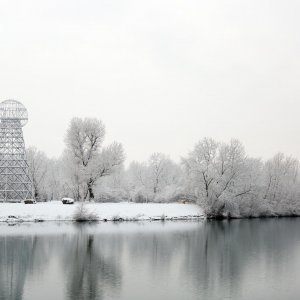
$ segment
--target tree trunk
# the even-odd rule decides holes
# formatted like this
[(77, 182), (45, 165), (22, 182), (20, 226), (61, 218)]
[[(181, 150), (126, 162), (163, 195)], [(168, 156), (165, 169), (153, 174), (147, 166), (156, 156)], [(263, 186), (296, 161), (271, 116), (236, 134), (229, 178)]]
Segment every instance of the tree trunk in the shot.
[(39, 194), (37, 184), (34, 178), (33, 180), (33, 193), (32, 198), (33, 196), (35, 200), (38, 200)]
[(34, 192), (34, 199), (38, 200), (39, 198), (39, 194), (37, 189), (35, 187)]
[(87, 184), (88, 194), (88, 198), (90, 202), (92, 198), (93, 200), (94, 198), (93, 185), (93, 181), (91, 180), (89, 180)]

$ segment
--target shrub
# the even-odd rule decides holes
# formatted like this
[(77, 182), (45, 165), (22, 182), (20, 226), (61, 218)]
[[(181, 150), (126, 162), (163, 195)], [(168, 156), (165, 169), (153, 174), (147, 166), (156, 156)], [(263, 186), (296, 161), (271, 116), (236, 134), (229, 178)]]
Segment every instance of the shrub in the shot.
[(98, 221), (98, 217), (97, 214), (94, 213), (89, 211), (85, 205), (86, 204), (82, 203), (76, 208), (76, 210), (73, 217), (74, 217), (74, 220), (78, 222), (79, 222)]

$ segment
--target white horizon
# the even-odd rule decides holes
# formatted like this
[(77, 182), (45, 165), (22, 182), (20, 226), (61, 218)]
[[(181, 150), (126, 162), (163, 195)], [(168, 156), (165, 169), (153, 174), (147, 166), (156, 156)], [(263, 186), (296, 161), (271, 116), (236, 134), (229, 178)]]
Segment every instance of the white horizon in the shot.
[(72, 117), (95, 117), (101, 119), (106, 126), (105, 145), (115, 140), (123, 144), (127, 157), (126, 162), (147, 160), (152, 152), (163, 152), (176, 161), (189, 152), (197, 141), (206, 136), (225, 142), (233, 138), (239, 139), (244, 145), (248, 155), (265, 159), (270, 158), (279, 151), (300, 159), (299, 135), (300, 131), (300, 81), (299, 3), (294, 0), (287, 3), (282, 0), (241, 2), (237, 0), (227, 2), (216, 0), (206, 2), (193, 0), (177, 1), (143, 1), (131, 0), (111, 2), (94, 0), (87, 3), (82, 0), (70, 1), (43, 1), (32, 0), (0, 3), (0, 30), (1, 36), (0, 59), (0, 79), (1, 85), (0, 100), (15, 99), (23, 103), (29, 111), (29, 122), (24, 128), (26, 146), (35, 146), (51, 157), (58, 157), (64, 149), (64, 138), (67, 128)]

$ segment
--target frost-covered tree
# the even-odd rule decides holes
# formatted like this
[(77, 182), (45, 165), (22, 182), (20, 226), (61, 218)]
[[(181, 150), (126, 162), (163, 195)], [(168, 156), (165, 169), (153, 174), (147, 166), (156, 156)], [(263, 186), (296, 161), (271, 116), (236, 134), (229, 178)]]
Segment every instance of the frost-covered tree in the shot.
[(116, 169), (113, 173), (100, 179), (95, 189), (95, 197), (98, 201), (103, 202), (114, 202), (131, 201), (131, 191), (129, 183), (128, 185), (128, 180), (127, 173), (123, 166)]
[(269, 160), (265, 163), (263, 172), (264, 182), (263, 199), (267, 200), (274, 213), (285, 213), (289, 210), (295, 208), (299, 208), (299, 189), (300, 185), (299, 178), (299, 164), (298, 160), (292, 157), (285, 156), (283, 153), (277, 153), (273, 158)]
[(122, 145), (115, 142), (107, 146), (103, 145), (105, 134), (105, 128), (102, 122), (96, 119), (87, 119), (74, 118), (71, 122), (66, 137), (66, 148), (60, 159), (48, 159), (44, 153), (32, 147), (27, 150), (29, 169), (33, 182), (35, 198), (39, 200), (46, 199), (50, 200), (68, 196), (78, 200), (94, 199), (98, 201), (113, 202), (124, 201), (147, 202), (167, 202), (183, 200), (197, 200), (208, 217), (216, 218), (233, 217), (252, 217), (267, 216), (300, 215), (300, 193), (299, 160), (280, 153), (265, 162), (260, 159), (247, 157), (243, 146), (239, 141), (234, 139), (227, 143), (221, 143), (209, 138), (205, 138), (199, 141), (188, 155), (182, 159), (182, 164), (178, 165), (167, 156), (161, 153), (153, 153), (146, 162), (132, 162), (127, 169), (123, 167), (124, 153)]
[(110, 175), (117, 168), (122, 165), (124, 158), (124, 153), (122, 145), (115, 142), (105, 148), (103, 144), (105, 133), (105, 128), (102, 122), (96, 119), (84, 118), (86, 119), (73, 118), (67, 132), (66, 141), (67, 148), (66, 155), (68, 156), (67, 163), (70, 174), (70, 181), (71, 189), (78, 199), (94, 199), (94, 188), (97, 181), (101, 177)]
[(27, 152), (27, 160), (29, 167), (29, 173), (32, 180), (33, 188), (33, 195), (35, 199), (40, 200), (41, 200), (47, 196), (45, 196), (46, 184), (46, 179), (48, 167), (48, 159), (44, 152), (38, 150), (34, 147), (29, 147), (26, 152)]
[(148, 167), (146, 163), (142, 161), (142, 163), (134, 161), (129, 166), (125, 173), (126, 181), (125, 179), (126, 189), (128, 192), (131, 201), (138, 202), (144, 202), (153, 201), (154, 196), (150, 187), (149, 188), (148, 175)]
[(198, 143), (193, 150), (187, 157), (183, 159), (183, 164), (187, 173), (188, 181), (188, 189), (194, 192), (208, 217), (250, 217), (299, 214), (300, 210), (300, 200), (299, 163), (297, 159), (283, 155), (282, 153), (277, 154), (271, 159), (264, 163), (260, 160), (246, 157), (244, 149), (241, 143), (237, 140), (233, 140), (227, 144), (217, 142), (209, 138), (205, 138)]
[(169, 158), (165, 155), (161, 153), (155, 153), (150, 156), (148, 163), (148, 176), (149, 184), (152, 189), (154, 194), (162, 191), (166, 186), (170, 185), (177, 184), (180, 176), (180, 168)]
[(66, 141), (67, 149), (72, 153), (73, 157), (77, 164), (86, 167), (95, 159), (104, 140), (105, 132), (105, 126), (100, 120), (88, 118), (83, 119), (79, 118), (73, 118), (67, 131)]
[(241, 143), (236, 140), (231, 140), (229, 144), (219, 143), (209, 138), (205, 138), (197, 143), (194, 149), (187, 157), (182, 160), (189, 179), (189, 187), (194, 190), (200, 204), (204, 209), (207, 215), (213, 217), (223, 216), (236, 209), (236, 204), (235, 199), (252, 192), (252, 187), (247, 184), (247, 182), (242, 180), (245, 175), (246, 167), (246, 158), (244, 149)]
[(45, 181), (45, 190), (47, 198), (47, 200), (56, 200), (61, 199), (64, 195), (65, 197), (64, 188), (64, 184), (65, 180), (64, 173), (64, 168), (62, 163), (62, 159), (48, 159), (47, 165), (47, 171)]
[(104, 148), (95, 156), (95, 161), (86, 168), (85, 172), (85, 176), (87, 180), (87, 193), (85, 197), (94, 198), (94, 194), (93, 189), (98, 179), (112, 174), (118, 170), (122, 165), (124, 161), (125, 157), (122, 145), (115, 142), (110, 145)]
[(139, 162), (133, 162), (129, 167), (126, 174), (128, 185), (128, 189), (131, 190), (132, 197), (136, 201), (140, 202), (149, 201), (164, 201), (166, 202), (172, 198), (174, 198), (174, 194), (179, 193), (179, 188), (182, 188), (183, 174), (182, 169), (167, 156), (161, 153), (155, 153), (150, 156), (147, 162), (137, 163)]
[(86, 187), (84, 167), (80, 163), (75, 163), (72, 155), (66, 150), (62, 157), (61, 168), (63, 176), (62, 187), (62, 197), (73, 197), (77, 201), (84, 199), (85, 195)]

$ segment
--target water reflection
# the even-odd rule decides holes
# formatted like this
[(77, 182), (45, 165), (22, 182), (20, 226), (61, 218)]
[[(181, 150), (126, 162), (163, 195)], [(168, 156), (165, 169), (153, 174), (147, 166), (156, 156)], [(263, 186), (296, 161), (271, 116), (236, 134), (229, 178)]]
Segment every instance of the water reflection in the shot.
[(37, 299), (81, 299), (122, 299), (126, 300), (155, 299), (277, 299), (297, 299), (300, 292), (298, 279), (300, 275), (300, 219), (270, 219), (268, 220), (245, 220), (191, 223), (151, 223), (143, 224), (123, 223), (118, 225), (108, 224), (77, 226), (73, 224), (33, 224), (27, 227), (23, 225), (13, 228), (0, 225), (0, 300)]
[(81, 299), (104, 299), (103, 294), (105, 290), (116, 292), (121, 284), (121, 279), (120, 270), (115, 261), (112, 259), (105, 258), (101, 251), (101, 249), (95, 240), (95, 236), (87, 234), (88, 235), (79, 235), (72, 239), (64, 242), (62, 245), (66, 251), (62, 254), (64, 269), (66, 273), (68, 299), (80, 300)]

